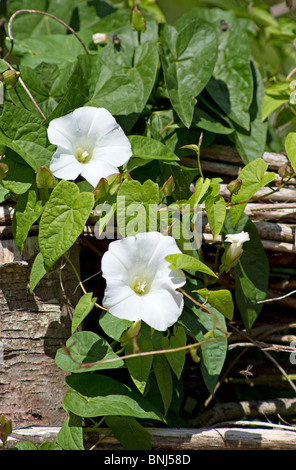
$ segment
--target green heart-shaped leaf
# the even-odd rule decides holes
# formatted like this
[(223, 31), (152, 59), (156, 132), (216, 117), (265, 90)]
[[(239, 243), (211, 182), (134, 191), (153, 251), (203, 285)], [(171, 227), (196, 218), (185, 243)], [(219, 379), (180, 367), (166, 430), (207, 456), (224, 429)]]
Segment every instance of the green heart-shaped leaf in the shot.
[(58, 184), (54, 189), (46, 205), (40, 221), (39, 238), (39, 242), (40, 250), (43, 256), (45, 266), (50, 269), (55, 263), (74, 243), (82, 231), (92, 209), (94, 202), (94, 195), (89, 192), (80, 193), (79, 189), (75, 183), (62, 180)]

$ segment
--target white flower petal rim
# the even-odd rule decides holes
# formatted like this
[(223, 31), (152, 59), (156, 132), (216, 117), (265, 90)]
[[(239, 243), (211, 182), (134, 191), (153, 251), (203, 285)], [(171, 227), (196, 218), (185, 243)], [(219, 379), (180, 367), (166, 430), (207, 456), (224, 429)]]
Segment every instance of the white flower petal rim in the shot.
[(225, 242), (230, 244), (226, 247), (224, 261), (228, 267), (229, 270), (232, 264), (233, 266), (233, 263), (238, 261), (239, 257), (242, 255), (243, 251), (243, 244), (248, 241), (250, 241), (249, 233), (247, 232), (242, 231), (242, 232), (234, 234), (227, 234), (225, 238)]
[(165, 236), (158, 232), (146, 232), (114, 241), (110, 243), (108, 251), (103, 255), (101, 264), (102, 274), (106, 281), (106, 287), (103, 301), (103, 305), (113, 315), (119, 318), (134, 321), (140, 319), (156, 330), (164, 331), (177, 321), (182, 312), (184, 303), (183, 296), (177, 289), (183, 286), (186, 281), (185, 275), (181, 270), (169, 269), (169, 263), (164, 258), (169, 254), (181, 253), (174, 238), (170, 236)]
[(104, 108), (99, 108), (88, 106), (77, 108), (76, 110), (66, 115), (52, 120), (49, 124), (47, 131), (49, 141), (57, 147), (52, 159), (49, 167), (53, 174), (60, 179), (71, 180), (76, 179), (80, 174), (94, 187), (97, 185), (101, 178), (105, 178), (115, 173), (119, 173), (119, 167), (126, 163), (132, 155), (131, 145), (123, 130), (109, 111)]
[(238, 233), (232, 234), (227, 234), (225, 238), (225, 242), (230, 242), (228, 243), (234, 244), (238, 247), (240, 247), (244, 244), (243, 243), (250, 240), (249, 233), (243, 231)]

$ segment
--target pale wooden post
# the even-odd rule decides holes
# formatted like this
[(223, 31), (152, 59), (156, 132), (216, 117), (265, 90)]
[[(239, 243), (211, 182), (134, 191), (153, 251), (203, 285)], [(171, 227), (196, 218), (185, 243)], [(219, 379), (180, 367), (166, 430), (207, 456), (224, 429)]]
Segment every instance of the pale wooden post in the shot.
[[(71, 335), (71, 316), (80, 294), (77, 284), (77, 279), (71, 267), (58, 263), (54, 270), (46, 275), (40, 282), (31, 295), (29, 288), (30, 267), (38, 250), (38, 240), (36, 235), (28, 237), (22, 257), (20, 254), (13, 239), (6, 237), (11, 237), (11, 228), (8, 224), (0, 230), (0, 280), (0, 319), (1, 323), (0, 344), (0, 414), (3, 413), (7, 419), (12, 419), (13, 428), (35, 425), (48, 426), (58, 426), (63, 424), (66, 414), (62, 407), (63, 398), (66, 391), (65, 378), (65, 373), (59, 369), (54, 360), (57, 349), (61, 347)], [(72, 260), (79, 269), (79, 250), (76, 246), (71, 253)], [(7, 223), (7, 216), (2, 221)], [(33, 228), (32, 233), (37, 231)]]

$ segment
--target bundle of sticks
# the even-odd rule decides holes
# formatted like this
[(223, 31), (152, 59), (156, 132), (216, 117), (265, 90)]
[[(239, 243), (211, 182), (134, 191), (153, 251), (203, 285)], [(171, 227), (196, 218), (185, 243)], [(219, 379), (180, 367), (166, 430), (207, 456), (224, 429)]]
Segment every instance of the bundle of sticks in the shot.
[[(256, 201), (250, 201), (245, 208), (245, 212), (255, 224), (261, 239), (264, 247), (270, 251), (286, 253), (296, 253), (295, 237), (296, 217), (296, 178), (291, 178), (288, 184), (272, 194), (269, 187), (265, 187), (258, 191), (253, 197)], [(243, 165), (241, 158), (237, 152), (233, 148), (221, 146), (208, 147), (201, 151), (201, 168), (205, 177), (220, 177), (223, 181), (220, 194), (228, 200), (230, 194), (226, 186), (230, 181), (239, 177), (239, 172)], [(272, 185), (274, 189), (281, 184), (281, 178), (278, 172), (281, 167), (288, 162), (287, 155), (265, 152), (262, 158), (268, 165), (268, 170), (276, 173), (275, 179)], [(208, 224), (204, 224), (204, 240), (206, 244), (212, 242), (211, 232)], [(186, 157), (182, 163), (193, 167), (197, 166), (197, 162), (196, 158), (190, 158)], [(218, 237), (215, 243), (219, 243), (220, 239)]]
[[(286, 268), (288, 275), (282, 274), (278, 277), (273, 276), (270, 281), (270, 289), (268, 293), (268, 298), (278, 298), (282, 294), (296, 289), (296, 270), (291, 275), (291, 270), (295, 269), (296, 263), (296, 182), (295, 178), (290, 178), (288, 184), (271, 194), (271, 188), (278, 188), (282, 181), (279, 171), (288, 161), (286, 154), (280, 154), (265, 152), (262, 157), (268, 165), (267, 171), (274, 172), (276, 176), (270, 187), (265, 187), (257, 192), (246, 206), (245, 211), (256, 227), (270, 263), (271, 267), (281, 269), (284, 273)], [(226, 186), (230, 181), (239, 177), (240, 170), (244, 165), (241, 158), (234, 148), (222, 146), (210, 146), (201, 151), (200, 159), (203, 176), (211, 178), (220, 177), (222, 181), (220, 194), (228, 201), (230, 194)], [(215, 249), (217, 244), (221, 243), (221, 237), (213, 238), (206, 216), (203, 219), (203, 241), (206, 247)], [(296, 297), (293, 295), (274, 302), (283, 306), (296, 309)], [(185, 157), (183, 163), (194, 168), (198, 164), (196, 158)], [(227, 282), (231, 284), (231, 277)], [(228, 284), (229, 288), (234, 287)]]

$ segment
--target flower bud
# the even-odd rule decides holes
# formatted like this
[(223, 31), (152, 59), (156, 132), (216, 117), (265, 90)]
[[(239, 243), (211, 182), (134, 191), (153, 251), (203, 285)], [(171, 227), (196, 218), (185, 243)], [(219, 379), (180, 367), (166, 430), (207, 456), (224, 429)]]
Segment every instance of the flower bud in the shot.
[(94, 192), (96, 200), (101, 199), (105, 199), (109, 195), (108, 194), (112, 195), (116, 194), (120, 187), (121, 183), (121, 174), (119, 174), (115, 173), (115, 174), (110, 175), (106, 178), (101, 178), (98, 184), (95, 188), (93, 192)]
[(227, 272), (236, 265), (243, 252), (243, 248), (242, 247), (245, 242), (250, 240), (249, 235), (247, 232), (242, 231), (242, 232), (234, 234), (227, 234), (224, 241), (228, 244), (222, 257), (222, 268)]
[(293, 170), (290, 162), (286, 162), (279, 168), (278, 173), (281, 178), (286, 178), (290, 176), (293, 172)]
[(116, 173), (107, 177), (107, 180), (109, 192), (110, 195), (113, 195), (117, 193), (120, 187), (121, 183), (121, 175), (120, 173)]
[(179, 148), (184, 149), (182, 148), (187, 149), (188, 149), (192, 150), (197, 153), (198, 153), (199, 149), (199, 147), (195, 144), (187, 144), (189, 145), (185, 145)]
[(137, 337), (139, 335), (141, 327), (141, 319), (138, 319), (124, 332), (120, 338), (120, 342), (122, 346), (126, 344), (130, 341)]
[(8, 90), (15, 88), (16, 85), (18, 81), (20, 74), (21, 73), (15, 70), (8, 70), (2, 73), (2, 81)]
[(170, 196), (173, 192), (175, 188), (175, 184), (174, 180), (172, 176), (170, 176), (166, 182), (164, 184), (161, 190), (161, 194), (162, 193), (164, 197)]
[(102, 199), (107, 197), (109, 187), (108, 182), (106, 178), (101, 178), (99, 182), (93, 191), (96, 200)]
[(7, 173), (9, 168), (7, 164), (4, 163), (0, 163), (0, 184), (2, 181), (6, 176), (6, 172)]
[(40, 167), (37, 172), (36, 175), (36, 185), (38, 189), (53, 188), (55, 184), (55, 180), (54, 176), (50, 170), (46, 167)]
[(109, 40), (107, 35), (104, 33), (95, 33), (92, 37), (94, 43), (97, 44), (107, 44)]
[(145, 32), (146, 28), (146, 21), (144, 16), (137, 6), (134, 6), (131, 11), (130, 22), (132, 26), (133, 30), (140, 32)]
[(233, 194), (237, 195), (240, 189), (242, 184), (242, 180), (240, 179), (235, 179), (237, 180), (232, 180), (227, 186), (227, 188), (231, 194)]
[(0, 440), (1, 440), (3, 444), (5, 444), (8, 438), (8, 437), (12, 432), (12, 421), (10, 420), (6, 420), (5, 416), (2, 414), (1, 413), (0, 420)]

